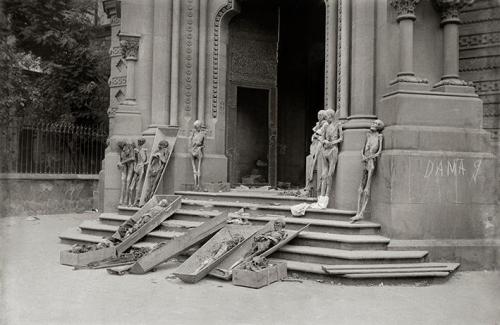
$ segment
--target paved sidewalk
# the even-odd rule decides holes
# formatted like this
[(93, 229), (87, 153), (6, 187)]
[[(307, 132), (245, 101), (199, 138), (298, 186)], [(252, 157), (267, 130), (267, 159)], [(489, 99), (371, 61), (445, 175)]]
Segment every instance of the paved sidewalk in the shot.
[(60, 244), (57, 234), (69, 227), (78, 225), (82, 220), (97, 218), (94, 214), (80, 215), (38, 216), (39, 220), (30, 221), (23, 217), (0, 218), (0, 324), (288, 324), (496, 324), (500, 324), (500, 272), (458, 272), (446, 283), (427, 286), (416, 286), (412, 284), (393, 286), (357, 286), (335, 285), (306, 280), (302, 283), (288, 282), (276, 283), (259, 290), (236, 287), (226, 282), (208, 278), (194, 285), (184, 284), (180, 280), (167, 278), (178, 264), (170, 262), (156, 272), (143, 275), (110, 276), (105, 270), (86, 270), (74, 271), (69, 267), (59, 265), (59, 251), (68, 246)]

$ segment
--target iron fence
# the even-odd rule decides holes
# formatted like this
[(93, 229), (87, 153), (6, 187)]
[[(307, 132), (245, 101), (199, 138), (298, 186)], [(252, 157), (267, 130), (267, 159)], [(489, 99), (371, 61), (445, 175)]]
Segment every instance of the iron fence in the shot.
[(67, 174), (96, 174), (100, 171), (106, 145), (107, 133), (103, 126), (95, 127), (78, 126), (67, 124), (40, 124), (25, 124), (19, 125), (11, 124), (2, 128), (0, 135), (1, 172)]

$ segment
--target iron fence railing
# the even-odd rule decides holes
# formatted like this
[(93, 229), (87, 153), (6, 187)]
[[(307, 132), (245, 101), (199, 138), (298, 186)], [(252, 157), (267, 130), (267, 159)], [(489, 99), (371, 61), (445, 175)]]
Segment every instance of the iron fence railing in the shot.
[(94, 127), (78, 126), (67, 124), (40, 124), (25, 124), (19, 125), (11, 124), (7, 126), (1, 127), (0, 136), (1, 172), (30, 173), (72, 174), (96, 174), (100, 171), (106, 145), (107, 133), (104, 127)]

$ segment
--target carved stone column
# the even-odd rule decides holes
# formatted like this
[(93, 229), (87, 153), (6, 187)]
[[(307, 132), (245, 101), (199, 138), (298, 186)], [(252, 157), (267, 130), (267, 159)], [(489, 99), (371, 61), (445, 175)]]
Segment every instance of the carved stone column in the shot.
[(127, 80), (125, 101), (121, 104), (126, 105), (136, 105), (135, 88), (135, 66), (137, 59), (139, 47), (140, 35), (135, 35), (119, 34), (120, 41), (120, 45), (122, 53), (122, 57), (126, 60), (127, 70)]
[(416, 77), (413, 68), (413, 37), (414, 21), (416, 20), (415, 9), (416, 6), (421, 0), (391, 0), (390, 4), (394, 8), (398, 15), (397, 20), (399, 27), (399, 49), (400, 53), (399, 57), (400, 63), (399, 71), (396, 78), (389, 84), (393, 85), (399, 83), (428, 84), (427, 80)]
[(171, 50), (172, 48), (171, 57), (171, 73), (170, 96), (170, 116), (169, 125), (178, 125), (178, 111), (179, 107), (178, 103), (179, 91), (178, 89), (179, 85), (179, 58), (180, 24), (180, 20), (181, 4), (180, 0), (173, 0), (172, 19), (172, 41)]
[(435, 90), (442, 91), (454, 91), (459, 90), (454, 86), (465, 87), (472, 85), (470, 83), (460, 79), (459, 74), (459, 26), (460, 22), (459, 15), (462, 8), (473, 3), (475, 0), (434, 0), (435, 7), (441, 14), (441, 25), (443, 29), (443, 74), (440, 81), (434, 86)]

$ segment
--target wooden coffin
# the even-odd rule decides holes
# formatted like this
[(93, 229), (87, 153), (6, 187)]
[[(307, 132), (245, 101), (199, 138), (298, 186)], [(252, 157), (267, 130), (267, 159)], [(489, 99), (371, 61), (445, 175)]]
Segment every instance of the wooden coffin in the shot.
[(174, 214), (176, 210), (180, 208), (181, 204), (181, 196), (177, 195), (154, 195), (143, 207), (134, 214), (131, 218), (137, 221), (142, 216), (146, 214), (162, 200), (165, 199), (168, 201), (168, 205), (157, 215), (132, 234), (124, 239), (121, 243), (116, 246), (117, 255), (121, 254), (142, 238), (152, 231), (168, 218)]
[(254, 241), (254, 237), (262, 234), (269, 231), (273, 230), (274, 221), (269, 221), (260, 229), (252, 235), (243, 243), (238, 247), (231, 252), (226, 258), (209, 273), (212, 276), (226, 280), (230, 280), (231, 278), (232, 271), (242, 260), (246, 253), (250, 251), (251, 248)]
[(287, 277), (287, 267), (286, 263), (282, 262), (274, 262), (269, 260), (269, 266), (264, 269), (258, 271), (254, 271), (248, 270), (241, 268), (235, 268), (233, 271), (232, 281), (233, 285), (248, 287), (257, 289), (268, 285), (274, 282), (279, 281)]
[(134, 274), (143, 274), (154, 268), (158, 265), (178, 255), (184, 251), (197, 244), (224, 227), (228, 218), (227, 212), (203, 223), (203, 224), (196, 228), (191, 229), (182, 236), (170, 240), (164, 245), (152, 251), (148, 254), (144, 256), (131, 266), (131, 268), (127, 271)]
[[(210, 272), (210, 275), (226, 280), (230, 280), (231, 278), (233, 269), (237, 267), (243, 260), (244, 255), (251, 249), (254, 237), (269, 231), (273, 230), (274, 221), (269, 221), (266, 225), (248, 239), (237, 249), (225, 259), (215, 268)], [(309, 227), (309, 225), (307, 225), (302, 228), (298, 230), (290, 230), (284, 229), (287, 233), (287, 237), (276, 245), (272, 247), (260, 255), (258, 255), (262, 257), (266, 257), (270, 255), (278, 250), (289, 242), (296, 237), (302, 231)]]
[[(245, 241), (261, 228), (257, 226), (241, 225), (228, 225), (222, 229), (216, 234), (192, 255), (181, 265), (178, 268), (174, 274), (184, 282), (192, 283), (196, 283), (204, 277), (215, 267), (236, 249), (242, 245)], [(244, 240), (240, 243), (207, 265), (200, 269), (204, 262), (210, 258), (218, 249), (223, 242), (231, 239), (236, 234), (241, 235)]]
[(83, 253), (74, 253), (67, 250), (60, 252), (60, 263), (64, 265), (77, 266), (85, 266), (91, 263), (101, 261), (105, 259), (117, 256), (115, 246), (110, 246), (112, 247), (107, 247), (96, 250), (90, 251)]

